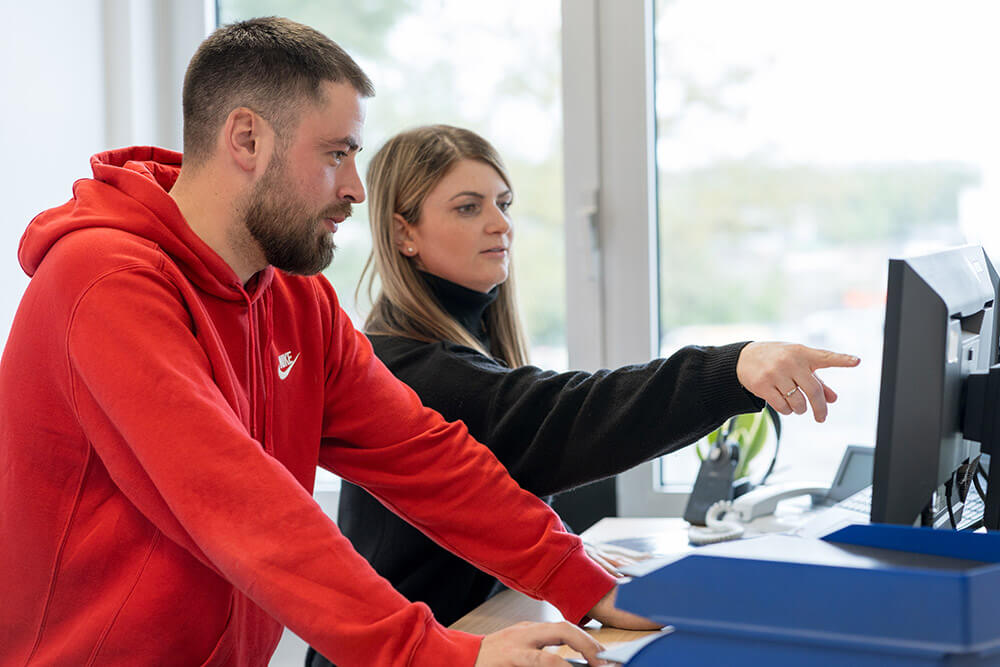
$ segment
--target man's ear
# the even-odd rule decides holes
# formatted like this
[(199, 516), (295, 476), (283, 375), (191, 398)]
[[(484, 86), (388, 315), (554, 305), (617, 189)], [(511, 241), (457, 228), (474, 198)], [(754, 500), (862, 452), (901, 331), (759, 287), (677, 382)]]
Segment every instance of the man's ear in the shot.
[(405, 220), (401, 214), (395, 213), (393, 217), (394, 242), (396, 247), (399, 252), (408, 257), (414, 257), (420, 252), (415, 241), (411, 225)]
[(265, 166), (270, 146), (273, 141), (273, 131), (263, 118), (249, 108), (239, 106), (227, 116), (223, 129), (222, 139), (226, 155), (245, 172), (253, 172)]

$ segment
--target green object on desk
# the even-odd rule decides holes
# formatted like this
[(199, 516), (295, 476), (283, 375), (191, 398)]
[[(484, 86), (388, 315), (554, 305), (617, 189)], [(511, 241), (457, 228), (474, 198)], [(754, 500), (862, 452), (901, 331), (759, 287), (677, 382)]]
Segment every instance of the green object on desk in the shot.
[(706, 436), (703, 440), (698, 442), (695, 447), (699, 460), (704, 461), (707, 453), (725, 432), (729, 440), (739, 445), (740, 456), (735, 473), (735, 480), (747, 476), (750, 464), (763, 450), (774, 422), (770, 411), (766, 408), (760, 412), (737, 415), (724, 422), (720, 427)]

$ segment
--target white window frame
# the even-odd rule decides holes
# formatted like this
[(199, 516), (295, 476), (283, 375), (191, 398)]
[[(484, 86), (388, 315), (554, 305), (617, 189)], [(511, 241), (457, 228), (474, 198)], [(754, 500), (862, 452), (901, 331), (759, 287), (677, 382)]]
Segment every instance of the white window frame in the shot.
[[(659, 299), (655, 143), (653, 0), (563, 0), (563, 77), (567, 296), (567, 338), (570, 367), (592, 370), (645, 362), (659, 355)], [(659, 462), (652, 461), (619, 475), (616, 482), (618, 516), (680, 516), (689, 493), (659, 489)]]
[(105, 43), (116, 45), (104, 53), (105, 93), (105, 122), (106, 142), (109, 147), (133, 145), (137, 143), (152, 144), (177, 150), (182, 149), (182, 84), (188, 63), (199, 45), (216, 26), (216, 6), (214, 0), (104, 0), (100, 6)]

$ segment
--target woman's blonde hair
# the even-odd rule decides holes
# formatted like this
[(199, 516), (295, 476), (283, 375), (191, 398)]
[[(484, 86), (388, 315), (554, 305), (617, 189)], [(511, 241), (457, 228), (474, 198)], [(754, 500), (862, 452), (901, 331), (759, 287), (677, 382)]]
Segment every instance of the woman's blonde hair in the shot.
[(457, 163), (464, 159), (478, 160), (494, 168), (510, 189), (510, 180), (498, 153), (489, 142), (471, 131), (447, 125), (434, 125), (416, 128), (393, 136), (373, 157), (367, 170), (368, 206), (373, 248), (363, 270), (356, 297), (368, 273), (367, 293), (370, 299), (376, 277), (380, 283), (378, 295), (372, 300), (372, 309), (365, 322), (365, 332), (374, 335), (395, 335), (428, 342), (448, 341), (473, 348), (513, 368), (527, 363), (526, 344), (516, 305), (512, 262), (506, 281), (499, 285), (497, 299), (487, 307), (483, 317), (490, 338), (491, 350), (486, 350), (481, 343), (443, 309), (419, 274), (413, 259), (399, 252), (395, 242), (393, 214), (399, 214), (411, 225), (418, 224), (423, 204), (428, 194)]

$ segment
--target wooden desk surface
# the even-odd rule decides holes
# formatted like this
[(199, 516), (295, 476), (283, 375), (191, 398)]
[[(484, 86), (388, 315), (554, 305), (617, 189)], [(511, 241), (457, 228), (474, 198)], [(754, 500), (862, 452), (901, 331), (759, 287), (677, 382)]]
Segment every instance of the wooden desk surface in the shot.
[[(637, 518), (633, 519), (612, 518), (600, 521), (581, 535), (583, 539), (593, 542), (627, 541), (622, 545), (641, 549), (643, 544), (660, 554), (667, 554), (690, 550), (687, 538), (687, 523), (680, 519)], [(552, 622), (564, 620), (556, 608), (547, 602), (539, 601), (512, 590), (507, 590), (495, 596), (452, 624), (450, 628), (477, 634), (486, 634), (497, 631), (523, 621)], [(584, 628), (607, 648), (648, 635), (651, 631), (634, 631), (603, 627), (598, 623), (593, 621)], [(578, 653), (567, 647), (560, 647), (554, 651), (562, 657), (581, 657)]]

